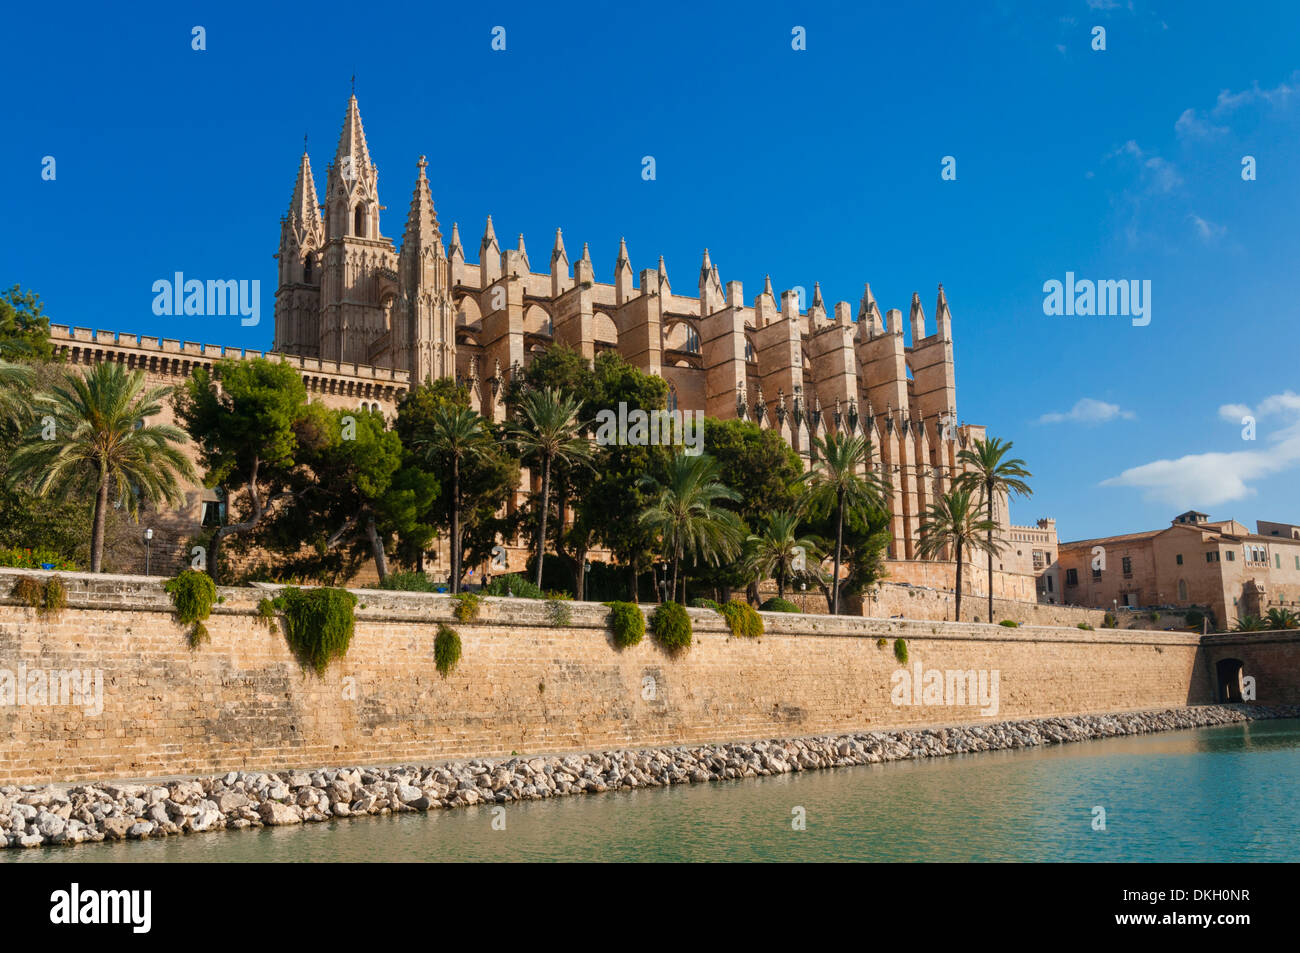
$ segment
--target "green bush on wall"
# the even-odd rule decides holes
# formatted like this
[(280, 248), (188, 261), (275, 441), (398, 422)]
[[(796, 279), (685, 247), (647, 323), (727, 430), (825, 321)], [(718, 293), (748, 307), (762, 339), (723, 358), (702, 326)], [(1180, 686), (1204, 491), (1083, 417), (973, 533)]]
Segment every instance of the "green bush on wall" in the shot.
[(434, 651), (435, 664), (438, 671), (445, 677), (460, 660), (462, 652), (462, 644), (459, 635), (452, 628), (440, 623), (435, 640)]
[(1005, 627), (1019, 627), (1019, 623), (1013, 620), (1002, 620), (998, 625)]
[(637, 645), (642, 641), (645, 631), (645, 617), (636, 603), (615, 601), (606, 604), (610, 609), (608, 623), (616, 644), (621, 648)]
[(908, 648), (904, 639), (900, 638), (896, 638), (894, 642), (894, 653), (897, 660), (900, 664), (907, 664), (908, 660)]
[(720, 607), (719, 611), (726, 620), (734, 636), (755, 638), (762, 635), (764, 631), (764, 625), (762, 619), (754, 609), (746, 603), (733, 600)]
[(380, 584), (380, 588), (388, 590), (416, 592), (437, 592), (437, 585), (426, 577), (424, 573), (411, 571), (412, 572), (396, 572), (388, 574)]
[(542, 599), (547, 598), (546, 593), (532, 582), (517, 574), (509, 574), (495, 579), (481, 590), (480, 594), (490, 596), (511, 596), (517, 598)]
[(346, 590), (326, 587), (303, 590), (295, 587), (287, 587), (273, 600), (272, 605), (283, 613), (286, 641), (301, 663), (311, 667), (319, 674), (323, 674), (331, 661), (344, 656), (348, 650), (355, 626), (356, 597)]
[(199, 570), (187, 569), (164, 583), (164, 589), (170, 595), (179, 624), (192, 626), (189, 639), (192, 648), (208, 640), (208, 633), (204, 622), (210, 615), (217, 596), (215, 584), (208, 574)]
[(67, 606), (67, 592), (61, 580), (54, 576), (44, 581), (35, 577), (23, 576), (16, 580), (11, 593), (11, 597), (36, 610), (42, 615), (55, 614)]
[(713, 599), (703, 598), (696, 598), (691, 601), (691, 607), (696, 608), (710, 609), (716, 611), (721, 611), (721, 605)]
[(692, 640), (692, 625), (686, 610), (681, 604), (674, 602), (666, 602), (657, 607), (651, 618), (651, 627), (655, 638), (664, 648), (671, 652), (681, 651), (689, 647)]
[(478, 617), (481, 603), (479, 596), (468, 592), (463, 592), (454, 597), (453, 601), (455, 605), (454, 612), (457, 619), (462, 622), (470, 622)]
[(771, 597), (760, 606), (761, 611), (772, 611), (790, 613), (801, 613), (802, 610), (795, 604), (785, 599), (778, 597)]

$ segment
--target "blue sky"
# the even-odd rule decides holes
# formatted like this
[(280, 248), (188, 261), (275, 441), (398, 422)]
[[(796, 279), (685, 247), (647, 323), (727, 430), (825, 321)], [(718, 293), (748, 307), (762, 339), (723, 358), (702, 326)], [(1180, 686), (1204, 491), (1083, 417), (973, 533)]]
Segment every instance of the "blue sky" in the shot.
[[(943, 281), (953, 311), (959, 416), (1013, 442), (1034, 473), (1034, 499), (1012, 507), (1017, 523), (1055, 515), (1063, 540), (1155, 527), (1191, 506), (1225, 519), (1299, 521), (1300, 188), (1300, 5), (1082, 0), (1064, 3), (562, 5), (451, 6), (181, 4), (137, 7), (9, 5), (4, 14), (8, 147), (4, 150), (0, 282), (37, 290), (54, 322), (256, 348), (270, 346), (279, 218), (287, 209), (305, 133), (320, 187), (339, 134), (352, 73), (380, 183), (384, 233), (399, 241), (421, 153), (445, 232), (457, 220), (472, 261), (489, 212), (505, 245), (522, 231), (539, 270), (559, 225), (573, 258), (590, 242), (598, 280), (609, 281), (619, 238), (626, 235), (635, 272), (665, 258), (675, 288), (694, 288), (703, 249), (750, 300), (769, 272), (777, 289), (820, 282), (827, 301), (857, 301), (867, 280), (882, 307), (906, 310), (915, 289), (932, 319), (936, 284)], [(261, 278), (263, 321), (153, 316), (151, 283), (178, 271), (199, 278)], [(1126, 317), (1045, 316), (1043, 283), (1066, 277), (1151, 281), (1151, 323), (1138, 328)], [(641, 179), (642, 156), (655, 156), (657, 180)], [(493, 26), (506, 27), (506, 51), (491, 50)], [(190, 49), (193, 26), (206, 28), (206, 51)], [(956, 158), (956, 180), (940, 178), (943, 156)], [(1243, 440), (1242, 415), (1256, 418), (1256, 440)], [(1242, 180), (1244, 155), (1255, 156), (1257, 179)], [(807, 50), (792, 50), (794, 27), (806, 28)], [(56, 179), (41, 179), (43, 157), (56, 158)], [(1092, 50), (1095, 26), (1105, 28), (1105, 51)]]

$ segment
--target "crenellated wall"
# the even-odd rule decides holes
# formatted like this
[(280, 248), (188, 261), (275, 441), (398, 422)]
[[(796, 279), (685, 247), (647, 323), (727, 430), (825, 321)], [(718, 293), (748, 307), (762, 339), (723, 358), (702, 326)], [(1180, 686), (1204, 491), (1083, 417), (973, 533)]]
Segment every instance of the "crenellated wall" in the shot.
[[(99, 671), (102, 678), (102, 713), (72, 705), (0, 705), (0, 783), (144, 776), (353, 763), (379, 763), (773, 737), (1205, 703), (1214, 699), (1215, 679), (1197, 637), (1184, 634), (956, 624), (765, 614), (766, 633), (759, 639), (733, 638), (717, 613), (691, 609), (696, 641), (685, 653), (672, 657), (649, 638), (624, 651), (614, 647), (601, 605), (571, 603), (563, 620), (552, 603), (485, 599), (478, 621), (455, 622), (449, 597), (358, 590), (357, 628), (348, 654), (319, 677), (296, 664), (282, 636), (254, 618), (259, 589), (226, 589), (208, 624), (210, 641), (192, 650), (157, 579), (59, 574), (70, 590), (69, 606), (52, 617), (15, 604), (9, 593), (20, 572), (0, 569), (0, 697), (23, 664), (27, 671)], [(985, 716), (972, 704), (897, 706), (891, 697), (891, 679), (900, 668), (891, 640), (902, 637), (908, 645), (909, 668), (998, 672), (998, 713)], [(1261, 672), (1259, 702), (1267, 704), (1300, 702), (1295, 676), (1300, 660), (1300, 633), (1213, 643)], [(463, 639), (463, 659), (446, 678), (434, 666), (433, 645), (438, 622), (452, 625)]]

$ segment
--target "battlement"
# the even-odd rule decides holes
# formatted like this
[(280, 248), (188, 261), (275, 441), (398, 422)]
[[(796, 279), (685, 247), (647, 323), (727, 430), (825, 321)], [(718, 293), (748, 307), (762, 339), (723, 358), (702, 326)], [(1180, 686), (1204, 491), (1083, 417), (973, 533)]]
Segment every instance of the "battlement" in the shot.
[(252, 360), (263, 357), (287, 363), (307, 374), (328, 374), (341, 377), (391, 382), (405, 386), (410, 384), (410, 375), (407, 371), (361, 364), (347, 363), (245, 348), (222, 346), (133, 334), (50, 324), (50, 340), (59, 348), (93, 345), (96, 350), (109, 349), (125, 352), (144, 352), (180, 358), (214, 361), (225, 358)]

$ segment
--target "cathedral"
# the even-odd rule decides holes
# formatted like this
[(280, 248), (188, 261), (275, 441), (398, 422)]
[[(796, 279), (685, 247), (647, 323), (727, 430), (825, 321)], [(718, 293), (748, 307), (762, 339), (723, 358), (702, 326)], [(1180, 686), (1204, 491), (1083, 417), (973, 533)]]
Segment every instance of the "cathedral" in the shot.
[[(961, 474), (958, 452), (986, 434), (983, 427), (957, 422), (951, 311), (940, 284), (930, 325), (919, 295), (913, 294), (906, 323), (900, 310), (881, 311), (868, 284), (855, 311), (847, 301), (828, 307), (816, 283), (807, 302), (802, 288), (775, 292), (769, 278), (747, 304), (741, 281), (724, 281), (706, 248), (689, 294), (673, 290), (665, 261), (635, 273), (625, 240), (619, 244), (610, 283), (598, 281), (587, 244), (573, 262), (557, 228), (546, 271), (534, 271), (522, 234), (513, 247), (503, 247), (488, 215), (475, 262), (469, 261), (456, 223), (444, 242), (422, 156), (418, 159), (400, 250), (382, 232), (378, 169), (372, 161), (356, 96), (350, 97), (321, 203), (308, 154), (301, 157), (288, 213), (281, 218), (273, 353), (300, 370), (310, 396), (331, 406), (368, 408), (392, 415), (403, 392), (424, 380), (453, 376), (469, 388), (473, 408), (496, 422), (505, 419), (504, 384), (540, 351), (559, 342), (592, 359), (601, 351), (614, 349), (629, 363), (668, 382), (670, 410), (699, 411), (716, 418), (742, 418), (778, 432), (811, 466), (814, 438), (847, 430), (870, 438), (875, 471), (887, 481), (892, 524), (890, 578), (922, 587), (950, 586), (941, 564), (916, 558), (922, 513)], [(171, 383), (223, 357), (259, 357), (256, 351), (57, 326), (50, 329), (58, 351), (73, 364), (115, 360)], [(1056, 601), (1054, 520), (1013, 527), (1004, 498), (995, 507), (1003, 538), (1011, 543), (1001, 557), (995, 594), (1027, 601)], [(197, 526), (217, 504), (205, 489), (199, 510), (185, 518)], [(980, 590), (979, 565), (971, 567), (975, 589)]]
[(769, 279), (747, 305), (740, 280), (725, 282), (704, 249), (697, 282), (686, 295), (673, 291), (664, 259), (635, 275), (625, 240), (619, 246), (611, 283), (598, 282), (588, 247), (572, 262), (557, 228), (547, 271), (534, 271), (522, 234), (514, 247), (503, 248), (488, 215), (475, 263), (468, 261), (458, 225), (453, 224), (445, 246), (421, 156), (399, 251), (381, 231), (379, 184), (355, 95), (350, 98), (320, 205), (308, 154), (302, 156), (288, 213), (281, 221), (274, 352), (403, 373), (414, 383), (446, 375), (468, 384), (476, 410), (502, 421), (501, 384), (537, 351), (561, 342), (588, 357), (610, 348), (645, 372), (663, 377), (670, 386), (670, 409), (700, 410), (716, 418), (742, 417), (777, 430), (807, 461), (815, 437), (846, 429), (870, 437), (878, 469), (891, 485), (894, 541), (891, 559), (912, 560), (923, 511), (960, 471), (956, 454), (985, 431), (957, 420), (951, 312), (940, 284), (930, 327), (919, 294), (913, 294), (907, 323), (899, 310), (881, 311), (867, 284), (855, 313), (847, 301), (828, 307), (817, 283), (805, 308), (802, 289), (775, 293)]

